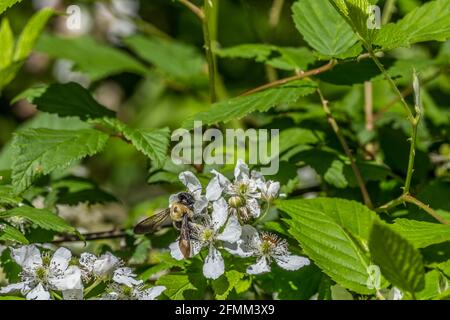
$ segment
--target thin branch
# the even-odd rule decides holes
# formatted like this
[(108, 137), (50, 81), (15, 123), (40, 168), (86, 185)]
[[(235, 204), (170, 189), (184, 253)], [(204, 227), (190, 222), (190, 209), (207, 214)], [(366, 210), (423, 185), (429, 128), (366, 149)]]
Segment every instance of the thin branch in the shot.
[(177, 0), (186, 7), (196, 15), (197, 15), (200, 20), (204, 20), (205, 19), (205, 15), (202, 9), (198, 7), (194, 4), (192, 3), (188, 0)]
[[(374, 117), (375, 121), (377, 120), (393, 106), (398, 102), (400, 101), (400, 99), (397, 95), (395, 98), (383, 107), (376, 113)], [(429, 82), (433, 80), (443, 72), (443, 69), (441, 69), (436, 72), (422, 81), (422, 85), (424, 85)], [(403, 98), (405, 98), (412, 94), (414, 90), (412, 85), (401, 91), (401, 94)]]
[[(365, 124), (366, 130), (371, 133), (374, 129), (373, 105), (373, 87), (372, 82), (368, 81), (367, 80), (364, 84), (364, 93), (365, 101), (364, 105), (365, 119)], [(370, 154), (372, 159), (374, 158), (374, 144), (370, 142), (364, 146), (364, 150), (369, 154)]]
[(412, 124), (412, 135), (410, 139), (410, 147), (408, 165), (404, 188), (403, 191), (404, 194), (409, 194), (411, 185), (412, 177), (414, 170), (416, 142), (417, 142), (417, 134), (418, 124), (421, 116), (417, 116), (414, 120)]
[(328, 121), (337, 136), (339, 141), (343, 148), (345, 153), (349, 159), (351, 164), (351, 167), (355, 176), (361, 192), (365, 205), (372, 209), (373, 205), (366, 187), (360, 171), (356, 163), (352, 153), (336, 121), (332, 115), (331, 111), (328, 106), (328, 102), (323, 96), (319, 88), (317, 91), (320, 97), (322, 104), (324, 110), (327, 116)]
[(383, 74), (386, 80), (387, 80), (391, 87), (398, 96), (407, 114), (407, 116), (411, 123), (414, 121), (414, 117), (412, 112), (401, 92), (399, 90), (394, 81), (390, 76), (386, 70), (383, 65), (375, 54), (371, 47), (367, 45), (366, 48), (367, 49), (370, 56), (380, 70)]
[(68, 242), (80, 242), (100, 240), (109, 239), (122, 238), (126, 236), (127, 235), (126, 230), (127, 229), (113, 229), (113, 230), (102, 232), (97, 232), (82, 234), (82, 236), (84, 240), (75, 235), (68, 235), (52, 241), (53, 244), (58, 244)]
[(298, 80), (323, 73), (333, 68), (337, 64), (333, 59), (326, 64), (318, 68), (314, 69), (304, 72), (300, 73), (297, 75), (277, 80), (278, 81), (271, 82), (258, 87), (247, 91), (241, 94), (240, 96), (244, 96), (248, 95), (271, 88), (279, 86), (295, 80)]
[(447, 225), (450, 223), (447, 221), (428, 205), (425, 204), (416, 198), (409, 194), (404, 194), (399, 197), (383, 205), (376, 209), (377, 212), (384, 212), (389, 211), (389, 210), (407, 202), (415, 205), (423, 210), (439, 222), (443, 224)]

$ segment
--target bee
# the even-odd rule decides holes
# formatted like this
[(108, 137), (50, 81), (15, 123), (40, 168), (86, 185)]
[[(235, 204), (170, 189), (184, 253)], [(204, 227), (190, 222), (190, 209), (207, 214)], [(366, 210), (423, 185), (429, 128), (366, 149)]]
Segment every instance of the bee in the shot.
[(194, 206), (195, 200), (193, 194), (186, 192), (181, 192), (176, 195), (177, 199), (166, 209), (138, 223), (134, 228), (134, 233), (139, 234), (143, 234), (152, 233), (156, 231), (160, 225), (166, 221), (170, 217), (176, 229), (180, 230), (179, 244), (180, 250), (185, 258), (190, 257), (191, 251), (191, 246), (190, 242), (191, 234), (191, 229), (189, 223), (193, 218), (194, 214)]

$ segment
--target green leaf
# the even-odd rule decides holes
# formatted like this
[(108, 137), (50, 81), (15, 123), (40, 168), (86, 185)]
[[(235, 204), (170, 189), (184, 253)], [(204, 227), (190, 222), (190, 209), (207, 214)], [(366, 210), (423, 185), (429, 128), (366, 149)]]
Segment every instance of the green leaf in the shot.
[(382, 273), (392, 284), (401, 289), (412, 293), (420, 291), (424, 288), (425, 274), (421, 253), (416, 249), (404, 238), (387, 226), (377, 223), (372, 226), (369, 244), (370, 251), (374, 264), (378, 265)]
[(278, 47), (273, 45), (261, 44), (245, 44), (222, 49), (217, 49), (216, 52), (221, 58), (239, 58), (252, 59), (258, 62), (262, 62), (272, 66), (273, 67), (284, 70), (305, 70), (309, 64), (314, 63), (316, 59), (311, 51), (306, 48), (282, 47)]
[(215, 124), (221, 122), (225, 123), (231, 120), (241, 118), (250, 113), (255, 112), (264, 112), (275, 106), (288, 105), (297, 102), (300, 97), (311, 94), (316, 91), (317, 85), (313, 81), (305, 80), (291, 82), (287, 84), (245, 96), (241, 96), (225, 101), (214, 104), (210, 110), (196, 114), (196, 115), (186, 120), (183, 124), (184, 127), (190, 129), (194, 127), (194, 121), (202, 121), (202, 125), (206, 125)]
[(436, 244), (450, 240), (450, 226), (436, 223), (432, 223), (407, 219), (396, 219), (394, 224), (390, 225), (391, 228), (402, 236), (412, 244), (416, 248), (423, 248), (433, 244)]
[(78, 205), (79, 203), (100, 204), (119, 201), (113, 195), (100, 189), (96, 184), (86, 179), (75, 177), (68, 177), (52, 183), (51, 188), (57, 192), (57, 203), (60, 204), (73, 205), (71, 206)]
[(14, 5), (22, 1), (23, 0), (0, 0), (0, 14), (1, 14)]
[(229, 270), (231, 271), (226, 271), (224, 275), (217, 279), (212, 281), (212, 285), (215, 295), (216, 300), (225, 300), (231, 292), (241, 281), (244, 278), (245, 274), (240, 272), (236, 270)]
[(369, 6), (370, 4), (368, 0), (329, 0), (331, 3), (351, 27), (356, 34), (358, 34), (360, 38), (365, 40), (368, 44), (372, 44), (372, 39), (375, 33), (376, 29), (370, 30), (368, 29), (367, 24), (369, 17)]
[(23, 61), (16, 61), (18, 62), (14, 62), (7, 67), (3, 69), (0, 69), (0, 91), (8, 84), (12, 81), (23, 64)]
[(16, 96), (11, 100), (11, 104), (14, 104), (18, 102), (23, 99), (25, 99), (29, 102), (33, 104), (35, 99), (41, 96), (47, 91), (48, 87), (48, 85), (39, 85), (37, 86), (31, 87), (25, 90)]
[(2, 21), (0, 29), (0, 70), (9, 66), (12, 61), (14, 50), (14, 37), (8, 19), (4, 18)]
[(277, 208), (287, 213), (292, 218), (285, 220), (290, 227), (289, 231), (294, 238), (299, 241), (304, 251), (316, 264), (320, 268), (336, 282), (344, 287), (361, 294), (373, 293), (373, 290), (367, 287), (368, 275), (367, 269), (370, 263), (365, 246), (369, 238), (370, 226), (379, 219), (376, 214), (358, 202), (334, 198), (316, 198), (307, 200), (293, 200), (277, 201)]
[(378, 33), (374, 41), (376, 45), (380, 46), (382, 50), (389, 50), (400, 47), (408, 47), (412, 44), (419, 42), (432, 41), (446, 41), (450, 36), (450, 26), (449, 22), (450, 10), (450, 2), (447, 0), (431, 1), (417, 8), (408, 14), (402, 19), (395, 23), (390, 23), (382, 27)]
[(204, 69), (205, 62), (203, 56), (198, 52), (196, 48), (179, 42), (153, 37), (146, 37), (139, 35), (124, 39), (124, 43), (140, 56), (143, 59), (153, 64), (164, 72), (169, 76), (179, 80), (188, 81), (200, 75), (205, 76)]
[(137, 129), (129, 127), (125, 124), (116, 119), (100, 119), (97, 121), (93, 121), (105, 125), (110, 129), (120, 135), (123, 135), (127, 140), (131, 142), (136, 149), (154, 161), (154, 165), (157, 169), (163, 166), (166, 157), (169, 144), (170, 130), (169, 128), (155, 129)]
[(77, 83), (72, 82), (65, 84), (53, 84), (48, 87), (47, 90), (33, 101), (37, 106), (38, 109), (45, 112), (58, 114), (60, 117), (76, 116), (83, 120), (91, 118), (114, 117), (115, 113), (98, 103), (92, 96), (89, 91)]
[(261, 287), (268, 292), (277, 292), (277, 298), (281, 300), (309, 300), (314, 294), (318, 292), (320, 283), (325, 276), (316, 265), (311, 264), (296, 271), (289, 271), (276, 267), (269, 273), (259, 277), (258, 282), (261, 281)]
[(75, 131), (43, 129), (29, 129), (16, 133), (13, 141), (13, 145), (15, 152), (13, 167), (13, 185), (16, 192), (20, 193), (29, 187), (36, 176), (43, 174), (45, 175), (56, 169), (63, 169), (68, 167), (75, 161), (83, 158), (87, 156), (91, 156), (101, 151), (108, 140), (109, 136), (96, 130), (88, 129)]
[(22, 199), (14, 193), (12, 187), (10, 186), (4, 186), (0, 185), (0, 207), (3, 206), (8, 206), (15, 205), (19, 204)]
[(45, 8), (40, 11), (33, 16), (28, 22), (22, 32), (19, 38), (17, 43), (16, 48), (14, 55), (14, 60), (19, 61), (27, 58), (33, 49), (41, 33), (48, 21), (54, 14), (54, 10), (50, 8)]
[(445, 291), (448, 287), (448, 281), (442, 273), (437, 270), (433, 270), (425, 274), (425, 284), (424, 289), (416, 294), (416, 298), (422, 300), (431, 300), (437, 297)]
[(169, 128), (157, 129), (134, 129), (128, 127), (124, 129), (123, 133), (126, 138), (131, 141), (135, 148), (151, 159), (155, 162), (154, 165), (156, 167), (160, 167), (163, 165), (166, 158), (169, 144), (170, 130)]
[(57, 232), (66, 233), (72, 233), (74, 234), (78, 232), (74, 227), (70, 226), (66, 221), (57, 215), (50, 211), (45, 209), (37, 209), (32, 207), (26, 206), (21, 206), (8, 211), (0, 212), (0, 218), (4, 218), (19, 217), (23, 218), (40, 227), (46, 230), (51, 230)]
[[(306, 42), (313, 48), (323, 55), (329, 57), (345, 58), (345, 54), (357, 43), (357, 37), (345, 20), (341, 17), (327, 0), (300, 0), (295, 2), (292, 8), (294, 21), (297, 28), (303, 36)], [(352, 52), (352, 57), (360, 52)]]
[(106, 45), (97, 42), (93, 39), (86, 36), (75, 38), (68, 38), (66, 39), (46, 34), (43, 34), (40, 39), (37, 45), (37, 50), (45, 53), (54, 58), (58, 58), (70, 60), (75, 63), (75, 69), (89, 75), (92, 81), (96, 81), (110, 76), (124, 72), (133, 72), (144, 76), (148, 71), (146, 67), (136, 60), (127, 54), (121, 51)]
[(198, 298), (203, 296), (204, 291), (206, 283), (203, 279), (204, 279), (203, 275), (198, 273), (184, 274), (171, 273), (167, 275), (163, 276), (157, 280), (156, 284), (167, 287), (164, 294), (172, 300), (181, 300), (188, 299), (192, 297), (196, 297)]
[(9, 225), (0, 223), (0, 241), (12, 241), (24, 244), (28, 244), (29, 242), (21, 232), (15, 228)]

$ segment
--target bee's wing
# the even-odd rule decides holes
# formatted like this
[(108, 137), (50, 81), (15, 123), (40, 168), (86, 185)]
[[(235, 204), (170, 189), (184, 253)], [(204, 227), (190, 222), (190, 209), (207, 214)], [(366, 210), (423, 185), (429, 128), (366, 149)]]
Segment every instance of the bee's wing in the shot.
[(157, 230), (157, 229), (170, 215), (170, 209), (168, 208), (144, 220), (137, 224), (134, 228), (134, 233), (137, 234), (142, 234), (151, 233)]
[(179, 242), (179, 246), (180, 250), (185, 258), (189, 258), (191, 254), (190, 235), (189, 217), (186, 213), (183, 217)]

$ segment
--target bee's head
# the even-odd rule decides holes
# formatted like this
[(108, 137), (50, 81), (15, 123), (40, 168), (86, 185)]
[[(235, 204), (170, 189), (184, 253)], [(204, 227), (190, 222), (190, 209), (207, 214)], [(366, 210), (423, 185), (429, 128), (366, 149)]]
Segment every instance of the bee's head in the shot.
[(194, 205), (195, 201), (193, 195), (187, 192), (180, 192), (178, 195), (178, 199), (180, 203), (184, 205), (189, 207), (190, 208)]

